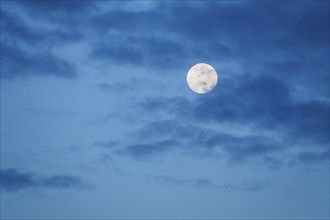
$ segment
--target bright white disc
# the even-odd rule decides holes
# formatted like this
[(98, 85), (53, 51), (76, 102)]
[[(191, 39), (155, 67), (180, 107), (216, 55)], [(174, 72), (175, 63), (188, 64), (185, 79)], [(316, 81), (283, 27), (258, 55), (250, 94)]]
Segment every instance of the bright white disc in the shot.
[(213, 90), (217, 83), (218, 79), (218, 77), (216, 71), (211, 65), (203, 63), (199, 63), (190, 68), (187, 75), (187, 82), (190, 88), (195, 92), (200, 94), (204, 94), (209, 92)]

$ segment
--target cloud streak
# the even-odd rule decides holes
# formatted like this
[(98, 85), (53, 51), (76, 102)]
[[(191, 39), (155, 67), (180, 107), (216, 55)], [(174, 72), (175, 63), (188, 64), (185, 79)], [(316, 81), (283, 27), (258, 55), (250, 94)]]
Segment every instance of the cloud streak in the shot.
[(184, 187), (205, 188), (216, 190), (225, 191), (238, 191), (253, 192), (262, 190), (266, 189), (269, 185), (269, 181), (266, 180), (250, 182), (243, 182), (239, 184), (228, 184), (230, 183), (220, 184), (214, 183), (212, 180), (203, 178), (187, 179), (180, 179), (170, 176), (158, 175), (153, 177), (153, 180), (157, 182), (169, 185), (175, 185)]
[(43, 177), (31, 172), (24, 172), (14, 169), (1, 169), (1, 188), (5, 191), (10, 192), (14, 192), (22, 190), (31, 189), (76, 189), (87, 188), (89, 185), (83, 180), (81, 178), (69, 175), (56, 175), (47, 177)]

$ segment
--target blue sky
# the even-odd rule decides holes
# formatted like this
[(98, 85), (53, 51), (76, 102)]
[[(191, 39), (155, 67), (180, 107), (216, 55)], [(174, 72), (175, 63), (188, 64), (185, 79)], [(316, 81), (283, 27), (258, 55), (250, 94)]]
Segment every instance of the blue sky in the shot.
[[(1, 218), (174, 218), (214, 218), (221, 219), (244, 218), (302, 218), (306, 219), (329, 218), (329, 1), (86, 1), (1, 1)], [(190, 67), (197, 63), (209, 63), (218, 71), (218, 86), (212, 92), (202, 95), (192, 92), (186, 84), (186, 75)]]

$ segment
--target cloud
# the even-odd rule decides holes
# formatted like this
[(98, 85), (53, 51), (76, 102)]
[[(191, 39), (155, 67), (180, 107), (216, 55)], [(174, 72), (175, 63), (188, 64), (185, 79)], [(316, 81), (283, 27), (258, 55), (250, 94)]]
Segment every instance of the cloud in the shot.
[[(257, 2), (234, 4), (228, 2), (192, 3), (181, 2), (175, 5), (169, 2), (160, 2), (142, 10), (131, 10), (120, 3), (108, 10), (102, 10), (103, 3), (87, 2), (77, 5), (74, 1), (46, 2), (34, 1), (30, 3), (20, 2), (2, 8), (1, 26), (4, 30), (2, 48), (2, 77), (9, 78), (37, 75), (57, 76), (65, 78), (75, 78), (77, 74), (74, 65), (68, 61), (54, 55), (48, 47), (59, 43), (68, 44), (80, 40), (89, 45), (90, 49), (85, 55), (91, 58), (120, 65), (149, 67), (161, 69), (172, 68), (169, 72), (178, 73), (179, 67), (188, 66), (196, 61), (209, 61), (219, 65), (219, 87), (210, 94), (192, 102), (182, 97), (149, 97), (137, 104), (141, 111), (156, 112), (173, 117), (170, 121), (155, 120), (136, 132), (138, 137), (125, 145), (128, 154), (138, 157), (143, 155), (147, 156), (167, 151), (164, 142), (172, 141), (170, 149), (183, 149), (188, 145), (198, 146), (206, 151), (218, 151), (232, 158), (243, 160), (253, 155), (263, 156), (271, 161), (276, 161), (270, 156), (284, 151), (284, 146), (293, 145), (311, 146), (324, 149), (329, 140), (329, 117), (328, 92), (329, 66), (328, 68), (329, 26), (328, 2), (304, 3), (298, 9), (294, 3), (288, 3), (288, 7), (280, 7), (277, 2), (268, 4)], [(287, 143), (283, 140), (279, 141), (272, 137), (264, 137), (258, 134), (249, 136), (233, 135), (217, 131), (213, 128), (208, 130), (202, 129), (204, 123), (220, 125), (224, 123), (250, 126), (257, 131), (267, 131), (283, 136)], [(97, 85), (101, 90), (129, 88), (130, 82), (115, 84), (104, 82)], [(240, 74), (235, 73), (234, 68), (228, 68), (226, 73), (221, 67), (234, 60), (242, 70)], [(41, 19), (53, 28), (26, 22), (24, 16), (34, 21)], [(36, 41), (43, 46), (32, 51), (28, 44), (36, 45)], [(297, 89), (302, 89), (305, 93), (298, 94)], [(89, 39), (83, 37), (88, 32)]]
[(286, 147), (284, 142), (277, 140), (271, 136), (253, 135), (244, 135), (224, 133), (210, 128), (204, 128), (196, 124), (192, 125), (184, 121), (176, 120), (160, 120), (146, 124), (137, 131), (133, 137), (134, 144), (129, 145), (125, 148), (121, 148), (119, 152), (124, 153), (136, 159), (147, 158), (173, 151), (190, 155), (197, 157), (203, 156), (215, 157), (218, 159), (227, 161), (229, 163), (244, 163), (261, 161), (272, 167), (278, 167), (289, 158), (282, 158), (283, 154), (290, 149)]
[(153, 177), (153, 178), (155, 181), (171, 185), (179, 185), (193, 187), (207, 187), (212, 188), (214, 187), (214, 183), (211, 180), (203, 178), (191, 179), (178, 179), (174, 177), (170, 176), (158, 175)]
[(329, 156), (329, 148), (328, 150), (321, 152), (317, 152), (307, 151), (299, 153), (297, 156), (298, 161), (300, 161), (306, 163), (315, 163), (327, 161), (330, 159)]
[(159, 96), (157, 97), (147, 97), (143, 100), (138, 103), (137, 104), (139, 108), (143, 111), (143, 110), (147, 110), (151, 112), (157, 112), (166, 113), (183, 116), (189, 113), (193, 107), (193, 103), (192, 103), (185, 98), (183, 97), (178, 97), (180, 96), (174, 97)]
[[(187, 149), (191, 150), (201, 149), (203, 153), (208, 152), (214, 155), (225, 156), (229, 162), (249, 162), (258, 158), (272, 166), (277, 166), (282, 163), (289, 162), (291, 157), (289, 152), (294, 149), (298, 151), (296, 156), (301, 163), (319, 159), (321, 161), (327, 160), (326, 153), (317, 153), (327, 148), (329, 140), (329, 106), (327, 102), (316, 100), (306, 100), (297, 98), (292, 95), (292, 86), (282, 80), (266, 75), (261, 75), (244, 79), (233, 84), (225, 85), (222, 89), (200, 98), (195, 101), (189, 101), (183, 98), (169, 98), (165, 99), (161, 97), (149, 98), (137, 104), (143, 109), (170, 113), (174, 119), (168, 120), (156, 120), (147, 124), (136, 132), (137, 141), (148, 141), (160, 138), (165, 138), (176, 141), (180, 140), (181, 145), (177, 147), (184, 151)], [(251, 127), (255, 134), (247, 135), (226, 133), (217, 131), (214, 126), (220, 126), (224, 124), (236, 124)], [(205, 129), (203, 125), (213, 123), (213, 128)], [(303, 153), (306, 146), (311, 150), (310, 154)], [(263, 135), (266, 131), (272, 135)], [(199, 150), (195, 154), (202, 154)]]
[(161, 31), (164, 27), (164, 23), (163, 22), (164, 18), (162, 12), (162, 11), (151, 10), (149, 11), (128, 11), (124, 9), (110, 11), (98, 14), (92, 18), (91, 23), (95, 29), (102, 33), (106, 33), (110, 30), (113, 30), (123, 32), (132, 32), (136, 33), (140, 32), (149, 33), (154, 31), (157, 29)]
[(68, 15), (72, 13), (76, 13), (78, 12), (80, 13), (89, 10), (95, 6), (95, 2), (86, 1), (79, 3), (75, 1), (59, 1), (53, 2), (45, 1), (31, 0), (28, 2), (24, 2), (24, 1), (16, 3), (23, 6), (32, 11), (37, 12), (46, 13), (44, 14), (51, 13), (55, 13), (64, 14), (64, 13)]
[(56, 117), (65, 116), (71, 116), (75, 114), (73, 111), (58, 110), (42, 109), (31, 108), (27, 108), (26, 107), (25, 112), (31, 114), (31, 115), (42, 116), (52, 116)]
[[(329, 106), (327, 102), (313, 100), (309, 101), (298, 100), (294, 100), (290, 94), (289, 88), (284, 82), (269, 76), (259, 76), (242, 82), (228, 93), (224, 92), (220, 92), (214, 95), (200, 99), (195, 106), (193, 117), (200, 121), (215, 121), (219, 123), (227, 121), (241, 123), (251, 124), (258, 128), (273, 130), (278, 131), (294, 139), (304, 139), (319, 145), (324, 145), (328, 143), (329, 123)], [(211, 108), (208, 106), (214, 106)]]
[[(239, 136), (218, 132), (214, 130), (206, 130), (194, 128), (186, 126), (185, 128), (173, 122), (171, 123), (165, 123), (164, 127), (161, 126), (157, 129), (154, 124), (150, 126), (156, 129), (148, 136), (144, 136), (145, 132), (138, 132), (138, 137), (137, 141), (150, 141), (159, 138), (168, 138), (174, 141), (180, 141), (180, 144), (156, 151), (152, 147), (156, 148), (155, 143), (141, 150), (138, 144), (130, 146), (130, 151), (134, 150), (134, 154), (129, 154), (134, 158), (139, 158), (139, 154), (148, 157), (152, 155), (175, 150), (176, 151), (187, 153), (190, 155), (199, 157), (202, 156), (216, 156), (219, 160), (223, 160), (229, 163), (250, 164), (255, 164), (262, 163), (271, 168), (278, 168), (290, 164), (292, 157), (292, 149), (298, 153), (293, 153), (296, 162), (301, 164), (310, 165), (314, 162), (321, 162), (328, 161), (329, 157), (328, 151), (319, 151), (326, 146), (319, 148), (312, 142), (308, 145), (311, 151), (305, 152), (305, 146), (300, 146), (301, 142), (294, 137), (290, 137), (282, 140), (270, 136), (256, 135), (251, 135)], [(148, 124), (145, 129), (149, 131)], [(156, 123), (159, 125), (163, 123)]]
[(56, 76), (69, 79), (75, 78), (77, 73), (74, 64), (53, 54), (51, 50), (53, 47), (76, 41), (80, 39), (80, 35), (74, 31), (70, 32), (66, 32), (58, 29), (54, 30), (50, 30), (43, 27), (34, 27), (24, 22), (22, 18), (13, 13), (1, 10), (1, 27), (2, 31), (1, 40), (1, 65), (2, 69), (1, 73), (1, 77), (11, 79), (19, 77), (40, 76)]
[(137, 159), (143, 159), (164, 153), (174, 148), (174, 147), (179, 145), (179, 142), (174, 140), (163, 140), (159, 141), (151, 142), (144, 143), (132, 144), (125, 147), (125, 149), (117, 150), (117, 153), (122, 154), (127, 154)]
[(26, 43), (36, 43), (45, 40), (45, 35), (41, 33), (43, 32), (38, 32), (29, 28), (19, 17), (14, 14), (8, 12), (4, 10), (1, 10), (1, 26), (3, 34), (2, 38), (5, 40), (20, 41), (22, 41)]
[(126, 81), (116, 82), (112, 82), (108, 81), (97, 83), (95, 86), (101, 90), (106, 91), (117, 92), (121, 94), (125, 92), (135, 92), (143, 90), (147, 87), (149, 89), (163, 89), (165, 86), (161, 83), (153, 81), (149, 79), (139, 78), (134, 77), (132, 78), (124, 80)]
[(142, 65), (144, 61), (142, 53), (136, 48), (135, 48), (128, 45), (117, 46), (119, 45), (109, 46), (103, 45), (97, 48), (96, 48), (90, 53), (90, 57), (94, 58), (94, 59), (98, 60), (102, 59), (103, 60), (109, 61), (109, 60), (119, 64), (140, 65)]
[[(263, 158), (263, 159), (271, 157), (278, 157), (278, 153), (283, 153), (285, 150), (282, 142), (279, 142), (269, 137), (258, 136), (254, 135), (246, 136), (241, 136), (239, 137), (226, 134), (221, 134), (221, 133), (210, 137), (205, 141), (204, 146), (208, 148), (220, 148), (224, 154), (228, 157), (230, 162), (238, 162), (255, 161), (259, 157)], [(268, 164), (272, 162), (267, 160)]]
[(54, 2), (50, 1), (44, 1), (32, 0), (27, 2), (23, 1), (17, 1), (10, 3), (6, 3), (12, 8), (14, 8), (22, 13), (27, 15), (31, 18), (35, 20), (41, 20), (50, 24), (56, 25), (62, 29), (71, 30), (69, 31), (75, 32), (76, 30), (81, 31), (79, 28), (83, 28), (86, 24), (90, 17), (93, 13), (98, 11), (98, 7), (96, 2), (90, 1), (79, 2), (73, 1), (58, 1)]
[(252, 192), (262, 190), (268, 187), (269, 185), (269, 181), (265, 180), (252, 181), (248, 182), (245, 181), (241, 183), (236, 184), (228, 183), (218, 184), (209, 179), (203, 178), (180, 179), (172, 176), (158, 175), (154, 176), (153, 175), (153, 180), (164, 184), (173, 185), (183, 186), (187, 187), (204, 188), (208, 188), (216, 190), (227, 191), (243, 191)]
[(44, 53), (34, 54), (33, 55), (26, 51), (14, 46), (3, 44), (1, 50), (3, 55), (1, 61), (2, 68), (1, 77), (13, 79), (11, 78), (23, 77), (23, 78), (34, 75), (37, 76), (56, 76), (71, 79), (76, 77), (76, 70), (74, 65), (51, 54), (47, 52)]
[(66, 188), (64, 189), (71, 188), (75, 188), (79, 187), (84, 186), (83, 182), (79, 178), (67, 175), (57, 175), (55, 176), (49, 177), (45, 179), (44, 180), (42, 186), (48, 188)]
[(82, 40), (83, 36), (82, 34), (76, 30), (67, 30), (63, 28), (52, 28), (46, 27), (39, 25), (40, 26), (33, 25), (25, 21), (18, 13), (10, 12), (5, 10), (1, 10), (1, 19), (2, 37), (3, 41), (8, 42), (14, 44), (27, 44), (25, 45), (34, 44), (38, 44), (33, 46), (49, 45), (47, 46), (50, 47), (58, 46), (62, 44), (77, 42), (78, 40)]
[(142, 65), (154, 67), (161, 67), (166, 69), (171, 68), (177, 67), (181, 65), (179, 58), (182, 59), (184, 58), (184, 49), (180, 43), (160, 36), (147, 36), (149, 37), (141, 36), (130, 36), (128, 37), (114, 37), (112, 43), (106, 42), (100, 43), (90, 52), (89, 56), (94, 59), (97, 60), (111, 61), (116, 64), (135, 65), (141, 66)]
[(16, 191), (22, 189), (35, 187), (37, 183), (34, 179), (33, 174), (29, 173), (22, 173), (14, 169), (3, 169), (5, 170), (1, 170), (1, 188), (7, 191)]
[[(328, 60), (327, 50), (329, 34), (328, 29), (329, 23), (327, 7), (329, 2), (306, 3), (297, 8), (294, 3), (288, 3), (288, 7), (280, 7), (276, 2), (268, 4), (251, 2), (247, 3), (234, 4), (226, 2), (190, 3), (183, 2), (175, 4), (168, 2), (160, 2), (142, 10), (132, 10), (126, 3), (106, 2), (85, 2), (79, 5), (73, 1), (47, 2), (31, 1), (12, 4), (16, 10), (34, 20), (42, 20), (56, 26), (56, 31), (50, 31), (39, 27), (39, 31), (27, 25), (17, 16), (11, 16), (6, 22), (4, 34), (8, 34), (14, 38), (29, 41), (43, 42), (49, 46), (57, 42), (76, 42), (81, 39), (88, 43), (92, 48), (86, 55), (97, 60), (111, 61), (115, 64), (150, 67), (158, 69), (174, 69), (202, 61), (210, 61), (222, 63), (236, 60), (252, 72), (257, 70), (271, 74), (281, 75), (291, 79), (292, 76), (301, 77), (300, 71), (310, 77), (315, 77), (311, 70)], [(323, 71), (316, 77), (321, 79), (327, 76)], [(4, 18), (8, 17), (9, 13), (4, 10), (6, 14)], [(87, 39), (83, 39), (85, 35), (91, 36)], [(307, 61), (301, 66), (301, 60)], [(287, 74), (290, 69), (294, 71)]]
[[(110, 33), (111, 40), (116, 40), (122, 36), (135, 41), (124, 40), (115, 44), (125, 51), (129, 48), (134, 52), (134, 45), (139, 45), (146, 50), (145, 57), (160, 52), (160, 60), (164, 60), (169, 51), (174, 57), (181, 57), (180, 64), (196, 58), (209, 60), (213, 58), (224, 60), (235, 59), (255, 65), (261, 62), (254, 59), (256, 55), (264, 62), (272, 59), (287, 62), (282, 55), (287, 54), (293, 54), (292, 59), (300, 60), (305, 56), (312, 58), (306, 52), (311, 50), (316, 51), (324, 51), (328, 44), (327, 40), (329, 35), (327, 31), (329, 25), (327, 7), (328, 3), (324, 2), (320, 3), (303, 4), (299, 9), (295, 7), (279, 7), (278, 3), (265, 4), (261, 2), (255, 3), (249, 3), (233, 4), (225, 2), (214, 2), (206, 4), (188, 3), (171, 4), (162, 2), (148, 10), (142, 11), (129, 11), (124, 8), (97, 14), (91, 19), (92, 28), (105, 34)], [(166, 66), (172, 62), (160, 62), (154, 65)], [(178, 53), (172, 53), (176, 47)], [(295, 6), (292, 2), (288, 6)], [(128, 46), (132, 42), (136, 43)], [(170, 61), (176, 63), (174, 59)], [(268, 53), (272, 50), (273, 54)], [(150, 50), (147, 48), (155, 48)]]
[(49, 188), (60, 189), (83, 188), (88, 187), (88, 184), (81, 178), (69, 175), (56, 175), (47, 177), (43, 177), (31, 172), (24, 172), (14, 169), (1, 169), (1, 188), (6, 191), (11, 192), (27, 189), (40, 189), (44, 188), (51, 189)]
[(107, 149), (111, 149), (117, 147), (119, 143), (115, 141), (109, 141), (105, 142), (101, 141), (97, 141), (93, 143), (93, 145), (99, 147)]

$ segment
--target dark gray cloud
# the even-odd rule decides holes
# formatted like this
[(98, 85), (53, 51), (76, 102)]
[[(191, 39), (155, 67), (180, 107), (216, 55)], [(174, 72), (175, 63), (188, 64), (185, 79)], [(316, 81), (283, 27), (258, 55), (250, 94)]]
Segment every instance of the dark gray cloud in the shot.
[(12, 192), (27, 189), (38, 189), (45, 188), (64, 189), (81, 188), (85, 188), (89, 186), (84, 180), (78, 177), (73, 176), (69, 175), (57, 175), (46, 177), (42, 177), (34, 173), (30, 172), (24, 172), (14, 169), (1, 169), (1, 188), (6, 191)]

